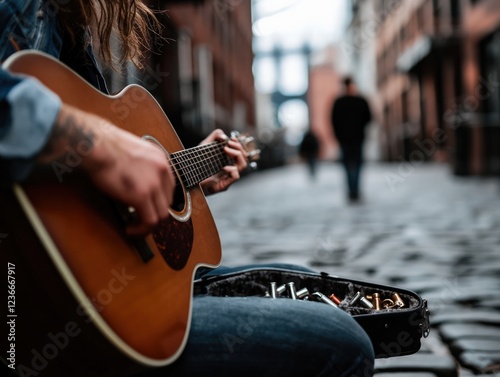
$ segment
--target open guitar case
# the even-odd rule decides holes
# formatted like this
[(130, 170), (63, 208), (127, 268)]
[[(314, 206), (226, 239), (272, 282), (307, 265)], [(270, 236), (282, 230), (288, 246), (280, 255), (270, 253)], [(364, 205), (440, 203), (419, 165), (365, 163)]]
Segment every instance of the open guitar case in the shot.
[(350, 314), (366, 332), (370, 338), (377, 358), (384, 358), (414, 354), (421, 348), (421, 337), (427, 337), (430, 329), (429, 312), (426, 301), (415, 292), (395, 287), (342, 278), (324, 273), (313, 273), (274, 268), (259, 268), (213, 276), (202, 277), (194, 282), (194, 295), (226, 296), (231, 297), (259, 296), (268, 299), (303, 299), (320, 302), (332, 306), (332, 310), (343, 310)]

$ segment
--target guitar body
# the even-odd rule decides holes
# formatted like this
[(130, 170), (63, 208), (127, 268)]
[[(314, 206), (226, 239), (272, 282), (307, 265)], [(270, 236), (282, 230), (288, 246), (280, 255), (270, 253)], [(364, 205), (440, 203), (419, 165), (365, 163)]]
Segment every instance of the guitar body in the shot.
[[(52, 166), (42, 177), (14, 187), (13, 191), (0, 195), (0, 231), (8, 232), (8, 236), (0, 246), (3, 265), (13, 262), (18, 283), (17, 356), (16, 365), (23, 365), (45, 375), (126, 376), (138, 366), (160, 366), (170, 364), (180, 355), (187, 339), (190, 324), (193, 276), (198, 265), (217, 266), (221, 260), (220, 243), (214, 222), (202, 191), (198, 186), (183, 192), (183, 207), (172, 210), (169, 219), (162, 222), (156, 231), (141, 241), (152, 255), (149, 260), (142, 258), (133, 241), (129, 239), (111, 201), (94, 188), (76, 169), (83, 151), (68, 151), (66, 164)], [(184, 149), (166, 116), (152, 96), (140, 86), (129, 86), (116, 96), (103, 95), (58, 61), (41, 53), (21, 52), (6, 61), (6, 70), (35, 77), (61, 97), (63, 102), (106, 119), (119, 127), (151, 141), (165, 150), (166, 155)], [(67, 339), (58, 333), (64, 333), (69, 340), (65, 347), (60, 346), (57, 356), (51, 359), (53, 348), (43, 349), (49, 344), (58, 344), (53, 339)], [(44, 364), (36, 358), (38, 352), (48, 362), (39, 372), (35, 367)], [(115, 361), (112, 368), (103, 364), (103, 359)]]

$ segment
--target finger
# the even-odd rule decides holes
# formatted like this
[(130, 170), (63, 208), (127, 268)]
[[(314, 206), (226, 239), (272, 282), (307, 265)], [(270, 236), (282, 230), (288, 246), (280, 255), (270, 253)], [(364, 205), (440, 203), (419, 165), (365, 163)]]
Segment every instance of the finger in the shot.
[(228, 141), (228, 146), (233, 149), (238, 150), (245, 154), (247, 153), (246, 151), (240, 142), (236, 140), (232, 139)]
[(213, 141), (214, 140), (227, 140), (228, 138), (228, 137), (221, 129), (217, 129), (212, 132)]
[(166, 160), (164, 165), (159, 167), (160, 171), (160, 184), (159, 189), (154, 191), (153, 198), (158, 218), (163, 220), (169, 216), (169, 209), (171, 205), (173, 200), (173, 196), (175, 188), (175, 180), (169, 164)]
[(170, 165), (169, 164), (167, 171), (166, 170), (166, 175), (162, 181), (163, 185), (163, 194), (166, 200), (169, 207), (172, 205), (173, 201), (174, 194), (176, 182), (175, 177), (175, 175)]
[(231, 183), (239, 179), (240, 177), (239, 171), (237, 167), (235, 166), (225, 166), (223, 169), (223, 170), (226, 174), (226, 179), (230, 180)]
[(134, 207), (138, 216), (138, 222), (127, 226), (127, 233), (132, 236), (144, 236), (151, 232), (157, 224), (158, 220), (157, 212), (154, 204), (151, 198), (149, 200), (145, 200), (140, 203)]
[(240, 152), (241, 154), (241, 159), (239, 156), (235, 156), (239, 159), (239, 163), (243, 164), (243, 169), (247, 166), (249, 154), (247, 150), (243, 147), (241, 143), (237, 142), (231, 141), (228, 143), (228, 147), (235, 150)]
[(200, 144), (204, 144), (212, 142), (218, 140), (225, 140), (228, 138), (226, 134), (220, 129), (215, 129), (217, 130), (212, 131), (209, 136), (200, 143)]
[(154, 201), (157, 215), (159, 219), (164, 219), (168, 217), (169, 215), (169, 205), (165, 191), (162, 189), (163, 190), (158, 190), (154, 195)]
[(225, 147), (224, 152), (228, 155), (234, 160), (236, 165), (240, 171), (244, 170), (248, 165), (247, 159), (242, 151), (228, 147)]

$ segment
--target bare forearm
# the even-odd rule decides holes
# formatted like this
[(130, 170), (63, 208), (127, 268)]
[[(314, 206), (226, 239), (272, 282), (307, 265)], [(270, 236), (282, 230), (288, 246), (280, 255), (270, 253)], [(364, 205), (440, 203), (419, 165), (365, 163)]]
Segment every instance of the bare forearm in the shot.
[(60, 112), (47, 143), (38, 156), (37, 162), (43, 164), (50, 164), (56, 161), (64, 160), (65, 156), (70, 152), (76, 152), (80, 155), (86, 156), (90, 154), (94, 148), (96, 139), (95, 130), (85, 124), (84, 118), (73, 108), (63, 105)]

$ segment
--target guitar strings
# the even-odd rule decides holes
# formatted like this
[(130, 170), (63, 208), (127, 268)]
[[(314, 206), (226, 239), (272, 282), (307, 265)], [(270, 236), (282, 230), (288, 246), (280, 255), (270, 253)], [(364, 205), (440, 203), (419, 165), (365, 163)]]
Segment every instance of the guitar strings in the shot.
[[(227, 142), (214, 142), (212, 143), (176, 152), (170, 154), (171, 157), (176, 158), (188, 156), (181, 161), (189, 163), (194, 160), (200, 160), (200, 158), (205, 158), (207, 156), (211, 157), (219, 155), (222, 150), (227, 144)], [(213, 155), (213, 152), (219, 150), (219, 153)], [(174, 165), (179, 163), (173, 162)], [(168, 160), (172, 162), (172, 159)], [(199, 161), (203, 163), (203, 160)]]
[(215, 143), (215, 144), (202, 148), (196, 148), (196, 150), (191, 149), (171, 154), (171, 158), (169, 160), (173, 167), (184, 169), (191, 167), (193, 161), (198, 163), (211, 162), (219, 162), (214, 158), (222, 159), (220, 158), (226, 156), (223, 152), (224, 145), (220, 143)]
[(190, 185), (195, 184), (200, 182), (204, 179), (209, 177), (222, 170), (222, 168), (225, 164), (220, 161), (212, 163), (211, 169), (207, 168), (186, 168), (177, 170), (179, 174), (180, 178)]
[[(227, 144), (227, 141), (219, 141), (172, 153), (168, 159), (172, 167), (175, 168), (174, 174), (177, 172), (183, 183), (191, 186), (200, 183), (203, 179), (207, 178), (216, 173), (228, 162), (228, 156), (224, 154), (223, 149)], [(209, 161), (210, 165), (209, 168), (200, 165), (198, 166), (190, 164), (194, 161), (200, 163)], [(176, 186), (180, 184), (179, 182)]]

